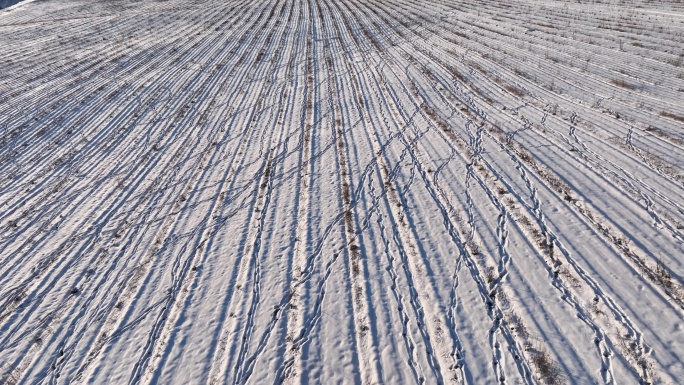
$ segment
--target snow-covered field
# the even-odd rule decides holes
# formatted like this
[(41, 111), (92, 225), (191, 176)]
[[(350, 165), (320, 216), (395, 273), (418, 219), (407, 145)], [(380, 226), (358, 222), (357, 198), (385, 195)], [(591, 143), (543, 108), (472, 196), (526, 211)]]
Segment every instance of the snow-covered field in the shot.
[(591, 384), (682, 383), (684, 373), (684, 5), (679, 1), (429, 0), (33, 0), (0, 11), (0, 384), (192, 384), (563, 383)]

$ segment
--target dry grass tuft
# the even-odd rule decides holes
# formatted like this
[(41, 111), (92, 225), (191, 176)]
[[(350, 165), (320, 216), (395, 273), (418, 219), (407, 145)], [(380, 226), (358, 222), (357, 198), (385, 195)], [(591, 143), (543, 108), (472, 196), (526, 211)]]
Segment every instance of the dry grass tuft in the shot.
[(509, 85), (511, 84), (505, 86), (505, 89), (511, 93), (521, 98), (525, 96), (525, 95), (524, 91), (513, 85)]
[(541, 378), (540, 379), (542, 383), (550, 385), (559, 385), (564, 383), (562, 374), (560, 368), (553, 361), (549, 355), (545, 350), (528, 346), (531, 358), (531, 362), (538, 372)]
[(684, 123), (684, 116), (677, 115), (666, 111), (662, 111), (660, 114), (661, 116), (669, 118)]
[(614, 79), (610, 81), (612, 82), (611, 83), (620, 87), (631, 90), (636, 90), (637, 88), (637, 86), (633, 84), (627, 82), (621, 79)]

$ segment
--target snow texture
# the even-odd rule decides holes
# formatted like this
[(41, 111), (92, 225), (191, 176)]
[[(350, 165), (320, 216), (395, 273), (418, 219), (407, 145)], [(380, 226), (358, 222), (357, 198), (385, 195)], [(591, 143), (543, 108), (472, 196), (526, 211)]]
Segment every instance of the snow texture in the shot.
[(0, 12), (0, 383), (6, 384), (333, 384), (453, 384), (588, 384), (681, 383), (684, 371), (684, 5), (680, 1), (544, 0), (338, 0), (43, 0), (23, 2)]

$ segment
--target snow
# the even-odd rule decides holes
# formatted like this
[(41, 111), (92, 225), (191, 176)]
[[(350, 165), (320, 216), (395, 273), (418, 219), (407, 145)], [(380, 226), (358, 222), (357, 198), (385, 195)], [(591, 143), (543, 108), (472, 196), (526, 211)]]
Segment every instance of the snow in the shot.
[(0, 12), (0, 290), (0, 383), (236, 383), (528, 383), (679, 383), (684, 371), (684, 8), (680, 2), (515, 0), (497, 1), (326, 1), (308, 0), (239, 1), (197, 0), (137, 1), (27, 0)]
[(14, 5), (20, 2), (22, 0), (0, 0), (0, 9), (4, 9)]

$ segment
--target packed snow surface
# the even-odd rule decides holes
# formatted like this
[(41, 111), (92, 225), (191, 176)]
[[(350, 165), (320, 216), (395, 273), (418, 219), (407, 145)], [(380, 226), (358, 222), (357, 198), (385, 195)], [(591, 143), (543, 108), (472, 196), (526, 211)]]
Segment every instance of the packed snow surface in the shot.
[(684, 5), (679, 1), (429, 0), (106, 0), (42, 0), (21, 2), (0, 12), (0, 384), (256, 384), (411, 383), (420, 384), (681, 383), (684, 371)]

